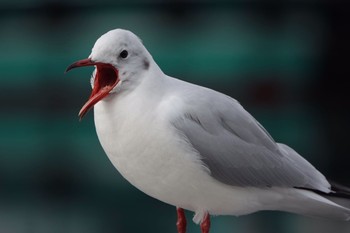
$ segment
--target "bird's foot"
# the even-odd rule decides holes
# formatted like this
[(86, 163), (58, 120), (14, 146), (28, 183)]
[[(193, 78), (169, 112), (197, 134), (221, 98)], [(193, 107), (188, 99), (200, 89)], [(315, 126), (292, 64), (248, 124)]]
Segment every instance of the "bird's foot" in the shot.
[(209, 233), (210, 225), (210, 217), (209, 213), (206, 213), (200, 225), (201, 231), (201, 233)]
[(185, 211), (181, 208), (177, 207), (177, 221), (176, 225), (177, 227), (178, 233), (186, 233), (186, 224), (187, 226), (186, 218), (184, 212)]

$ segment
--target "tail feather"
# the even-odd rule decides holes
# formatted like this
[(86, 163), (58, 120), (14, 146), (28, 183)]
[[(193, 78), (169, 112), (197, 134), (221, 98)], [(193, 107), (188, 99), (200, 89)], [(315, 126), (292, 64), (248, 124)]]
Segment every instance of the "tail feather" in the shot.
[(335, 197), (334, 194), (327, 194), (323, 193), (315, 192), (311, 190), (299, 189), (295, 189), (295, 193), (291, 196), (284, 202), (280, 204), (281, 210), (308, 216), (315, 217), (329, 218), (330, 219), (339, 220), (350, 221), (350, 209), (333, 200), (334, 198), (350, 202), (350, 199)]
[(332, 192), (328, 195), (333, 196), (343, 198), (349, 199), (350, 201), (350, 188), (345, 186), (332, 181), (330, 181), (331, 187)]
[(332, 191), (329, 193), (318, 193), (318, 194), (331, 201), (334, 202), (339, 205), (348, 208), (350, 208), (350, 188), (339, 184), (334, 182), (330, 182)]

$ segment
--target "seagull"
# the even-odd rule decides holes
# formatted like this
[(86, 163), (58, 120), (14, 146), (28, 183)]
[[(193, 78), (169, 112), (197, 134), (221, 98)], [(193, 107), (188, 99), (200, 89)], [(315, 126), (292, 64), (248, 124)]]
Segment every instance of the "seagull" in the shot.
[(112, 163), (122, 176), (141, 191), (152, 197), (176, 207), (177, 213), (177, 233), (185, 233), (187, 224), (183, 209), (194, 211), (193, 221), (201, 226), (201, 233), (208, 233), (210, 228), (210, 215), (229, 215), (240, 216), (264, 210), (284, 211), (303, 215), (350, 221), (350, 209), (336, 202), (334, 198), (350, 201), (350, 189), (329, 181), (312, 165), (289, 146), (276, 142), (257, 120), (244, 109), (237, 100), (216, 91), (171, 77), (163, 73), (139, 38), (129, 30), (115, 29), (104, 34), (96, 41), (88, 58), (76, 62), (67, 67), (66, 72), (74, 68), (88, 66), (95, 66), (91, 79), (92, 93), (79, 112), (80, 120), (93, 106), (95, 127), (100, 143)]

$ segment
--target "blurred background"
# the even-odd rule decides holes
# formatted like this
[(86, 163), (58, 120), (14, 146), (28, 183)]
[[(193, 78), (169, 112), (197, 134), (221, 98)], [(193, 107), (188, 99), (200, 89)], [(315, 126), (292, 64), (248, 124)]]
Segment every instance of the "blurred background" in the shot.
[[(110, 29), (119, 28), (129, 29), (141, 37), (144, 43), (164, 72), (170, 75), (223, 92), (239, 100), (245, 108), (259, 120), (277, 141), (283, 142), (294, 148), (332, 180), (350, 186), (349, 154), (350, 78), (349, 60), (350, 46), (350, 9), (346, 1), (284, 0), (235, 0), (231, 1), (179, 0), (160, 1), (130, 0), (117, 1), (107, 0), (92, 1), (86, 0), (53, 1), (33, 0), (0, 1), (0, 107), (0, 233), (89, 233), (176, 232), (176, 215), (175, 208), (148, 197), (125, 181), (111, 164), (100, 146), (95, 132), (92, 111), (80, 123), (76, 114), (89, 95), (91, 68), (80, 69), (64, 75), (65, 68), (74, 61), (88, 56), (96, 39)], [(350, 232), (350, 223), (307, 218), (285, 213), (263, 212), (247, 216), (212, 218), (212, 231), (217, 233), (238, 232), (242, 233), (293, 232), (303, 233), (310, 232)], [(199, 232), (199, 228), (189, 221), (189, 232)], [(188, 219), (194, 215), (187, 211)]]

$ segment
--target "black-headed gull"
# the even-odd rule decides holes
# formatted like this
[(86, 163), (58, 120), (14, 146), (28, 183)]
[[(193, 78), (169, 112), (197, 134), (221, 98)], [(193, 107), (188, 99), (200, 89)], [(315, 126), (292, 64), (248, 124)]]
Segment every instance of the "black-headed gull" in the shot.
[(91, 79), (92, 92), (90, 97), (79, 113), (82, 118), (88, 110), (94, 106), (94, 116), (97, 134), (104, 150), (115, 167), (129, 182), (145, 193), (166, 203), (176, 206), (178, 215), (177, 228), (179, 233), (186, 233), (186, 221), (183, 209), (195, 211), (193, 221), (200, 224), (202, 233), (208, 233), (210, 226), (210, 215), (243, 215), (262, 210), (277, 210), (312, 216), (324, 217), (342, 220), (350, 220), (350, 210), (327, 199), (334, 196), (350, 199), (350, 192), (331, 185), (322, 174), (290, 147), (280, 143), (276, 143), (268, 133), (235, 99), (213, 90), (192, 84), (167, 76), (162, 72), (138, 37), (130, 31), (119, 29), (114, 29), (101, 36), (96, 42), (89, 57), (76, 62), (69, 66), (67, 70), (83, 66), (96, 66)]

